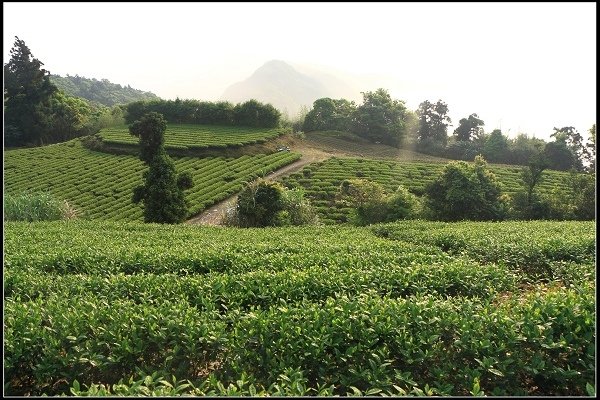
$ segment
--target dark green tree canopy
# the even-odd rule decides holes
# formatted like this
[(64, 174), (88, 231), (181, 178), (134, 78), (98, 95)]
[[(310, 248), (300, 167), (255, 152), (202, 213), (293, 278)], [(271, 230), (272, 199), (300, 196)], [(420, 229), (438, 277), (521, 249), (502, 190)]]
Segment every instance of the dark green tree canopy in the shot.
[[(555, 140), (556, 145), (550, 147), (555, 147), (555, 150), (550, 150), (548, 156), (551, 157), (550, 161), (556, 166), (561, 166), (556, 169), (564, 169), (573, 168), (580, 172), (584, 170), (584, 165), (583, 161), (589, 157), (588, 149), (584, 144), (582, 135), (572, 126), (567, 126), (560, 128), (554, 128), (554, 133), (551, 135)], [(563, 148), (563, 150), (557, 150), (563, 146), (566, 147), (571, 154), (571, 166), (564, 168), (567, 158)]]
[(454, 161), (446, 165), (438, 177), (426, 187), (426, 201), (434, 219), (451, 221), (468, 220), (502, 220), (505, 216), (507, 209), (506, 199), (501, 196), (501, 187), (494, 174), (487, 168), (487, 164), (482, 156), (476, 156), (474, 164), (469, 164), (463, 161)]
[(356, 109), (353, 127), (353, 132), (374, 142), (379, 142), (398, 147), (402, 142), (406, 133), (405, 119), (406, 109), (404, 102), (399, 100), (392, 99), (388, 91), (381, 88), (373, 92), (363, 92), (363, 103)]
[(134, 122), (129, 128), (131, 135), (138, 137), (140, 140), (140, 159), (149, 164), (152, 160), (164, 146), (164, 135), (167, 126), (167, 122), (161, 114), (155, 112), (151, 112), (144, 115), (141, 119)]
[(262, 127), (276, 127), (282, 114), (270, 104), (263, 104), (253, 99), (237, 105), (233, 108), (233, 119), (235, 124), (239, 126)]
[(191, 188), (193, 184), (192, 176), (188, 173), (177, 175), (174, 163), (164, 150), (164, 133), (166, 129), (166, 122), (163, 116), (158, 113), (152, 112), (145, 115), (139, 120), (134, 122), (129, 129), (131, 134), (140, 138), (140, 159), (149, 165), (149, 170), (144, 172), (144, 185), (136, 187), (133, 192), (132, 199), (134, 203), (144, 202), (144, 222), (169, 223), (176, 223), (183, 222), (188, 215), (188, 207), (183, 190)]
[(478, 136), (482, 135), (484, 122), (475, 113), (466, 118), (462, 118), (459, 122), (459, 127), (455, 128), (454, 134), (458, 141), (470, 141)]
[(495, 129), (485, 138), (485, 142), (483, 148), (483, 154), (485, 158), (491, 162), (501, 162), (505, 161), (509, 159), (509, 141), (507, 137), (502, 134), (501, 130)]
[(43, 63), (34, 57), (24, 41), (15, 36), (14, 47), (10, 50), (11, 58), (9, 62), (4, 65), (4, 90), (5, 108), (4, 112), (5, 132), (5, 138), (10, 145), (17, 145), (42, 142), (42, 137), (47, 129), (46, 115), (40, 109), (58, 89), (49, 81), (49, 72), (42, 68)]
[(276, 225), (278, 213), (283, 210), (284, 205), (283, 200), (284, 187), (279, 183), (260, 179), (247, 185), (238, 196), (237, 207), (239, 222), (241, 227), (263, 227)]
[(126, 122), (130, 124), (139, 119), (145, 114), (152, 111), (162, 114), (169, 123), (187, 123), (210, 124), (273, 128), (279, 126), (282, 114), (270, 104), (265, 104), (252, 100), (235, 105), (229, 102), (223, 101), (214, 103), (190, 99), (161, 100), (138, 101), (127, 104)]
[(308, 132), (321, 130), (330, 130), (345, 131), (350, 130), (352, 123), (352, 119), (353, 115), (356, 110), (356, 106), (354, 103), (344, 99), (321, 98), (316, 100), (313, 104), (313, 108), (306, 114), (303, 126), (303, 130)]
[(424, 142), (429, 141), (436, 142), (444, 146), (447, 144), (448, 137), (447, 134), (447, 128), (452, 121), (448, 115), (448, 105), (439, 99), (436, 103), (432, 103), (426, 100), (420, 104), (416, 112), (419, 120), (417, 135), (417, 140), (420, 142)]

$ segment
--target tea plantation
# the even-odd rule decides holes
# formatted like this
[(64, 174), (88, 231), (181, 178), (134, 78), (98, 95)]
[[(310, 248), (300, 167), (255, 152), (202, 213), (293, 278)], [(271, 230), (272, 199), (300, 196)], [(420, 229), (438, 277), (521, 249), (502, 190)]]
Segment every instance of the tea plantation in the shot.
[[(285, 130), (278, 128), (255, 128), (249, 127), (217, 126), (185, 124), (169, 124), (165, 133), (165, 149), (196, 149), (234, 147), (265, 142), (284, 134)], [(101, 130), (99, 134), (103, 142), (107, 144), (113, 144), (137, 146), (138, 138), (133, 136), (129, 133), (128, 126), (120, 126), (122, 127), (106, 128)]]
[[(80, 219), (100, 219), (126, 221), (143, 221), (141, 206), (132, 202), (132, 189), (142, 183), (142, 173), (146, 168), (137, 156), (117, 155), (89, 150), (83, 146), (80, 140), (76, 139), (69, 142), (36, 148), (5, 151), (4, 163), (4, 190), (9, 193), (20, 193), (24, 191), (49, 191), (58, 198), (69, 201), (80, 213)], [(237, 158), (213, 157), (200, 158), (190, 157), (173, 158), (178, 172), (189, 172), (194, 180), (194, 186), (185, 193), (190, 205), (190, 216), (198, 213), (217, 202), (237, 193), (242, 187), (243, 183), (278, 169), (300, 158), (300, 153), (280, 152), (272, 154), (245, 155)]]
[(61, 394), (120, 395), (510, 395), (585, 396), (595, 391), (595, 222), (551, 222), (451, 223), (410, 221), (359, 228), (336, 226), (246, 229), (79, 220), (36, 223), (6, 222), (4, 229), (4, 355), (5, 395), (56, 395)]
[[(283, 183), (289, 187), (303, 187), (311, 200), (312, 204), (316, 206), (322, 221), (326, 223), (338, 223), (347, 221), (350, 209), (345, 206), (335, 202), (335, 197), (340, 185), (344, 179), (360, 178), (377, 182), (383, 185), (387, 191), (392, 192), (400, 185), (406, 186), (409, 190), (418, 195), (422, 195), (427, 184), (435, 179), (445, 165), (438, 162), (400, 161), (389, 161), (358, 158), (349, 158), (333, 157), (322, 162), (310, 164), (302, 170), (283, 179)], [(523, 189), (520, 177), (521, 166), (507, 167), (492, 165), (488, 166), (502, 185), (504, 193), (511, 194)], [(554, 190), (566, 190), (568, 173), (550, 170), (545, 170), (544, 179), (536, 189), (543, 193), (550, 193)]]

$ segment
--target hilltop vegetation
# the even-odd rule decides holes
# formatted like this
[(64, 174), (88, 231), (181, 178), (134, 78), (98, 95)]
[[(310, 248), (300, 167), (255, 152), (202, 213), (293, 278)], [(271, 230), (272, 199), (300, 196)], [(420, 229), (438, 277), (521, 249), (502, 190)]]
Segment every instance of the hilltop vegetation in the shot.
[(72, 76), (68, 75), (64, 77), (57, 75), (50, 74), (50, 80), (58, 89), (71, 96), (79, 97), (95, 103), (110, 107), (117, 105), (124, 105), (135, 101), (154, 100), (160, 99), (156, 94), (132, 88), (130, 85), (124, 86), (113, 83), (106, 79), (85, 78), (78, 75)]

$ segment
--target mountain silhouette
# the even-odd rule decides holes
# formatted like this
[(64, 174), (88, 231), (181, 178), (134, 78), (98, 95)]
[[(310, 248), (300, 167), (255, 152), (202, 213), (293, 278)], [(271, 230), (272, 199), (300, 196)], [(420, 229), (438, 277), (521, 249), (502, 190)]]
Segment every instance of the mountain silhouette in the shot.
[(344, 82), (329, 74), (323, 73), (317, 73), (309, 75), (298, 71), (286, 62), (279, 60), (271, 60), (260, 67), (247, 79), (229, 86), (224, 92), (220, 99), (236, 103), (254, 99), (264, 103), (269, 103), (291, 118), (297, 115), (305, 105), (309, 110), (315, 100), (323, 97), (340, 98), (346, 98), (352, 91)]

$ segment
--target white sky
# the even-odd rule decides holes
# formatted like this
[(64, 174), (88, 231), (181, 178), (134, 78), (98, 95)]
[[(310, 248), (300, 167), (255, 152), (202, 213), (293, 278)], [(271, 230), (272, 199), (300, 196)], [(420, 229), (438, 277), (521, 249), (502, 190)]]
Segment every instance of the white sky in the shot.
[(101, 79), (156, 93), (159, 97), (216, 100), (229, 85), (245, 79), (268, 60), (277, 59), (296, 65), (314, 65), (336, 71), (342, 76), (369, 77), (364, 84), (364, 91), (383, 87), (413, 110), (424, 100), (447, 102), (455, 128), (459, 119), (476, 112), (486, 123), (486, 132), (498, 127), (511, 137), (521, 132), (548, 140), (553, 127), (573, 126), (584, 135), (596, 120), (596, 3), (146, 3), (17, 3), (3, 2), (4, 63), (8, 62), (15, 35), (20, 37), (50, 73)]

